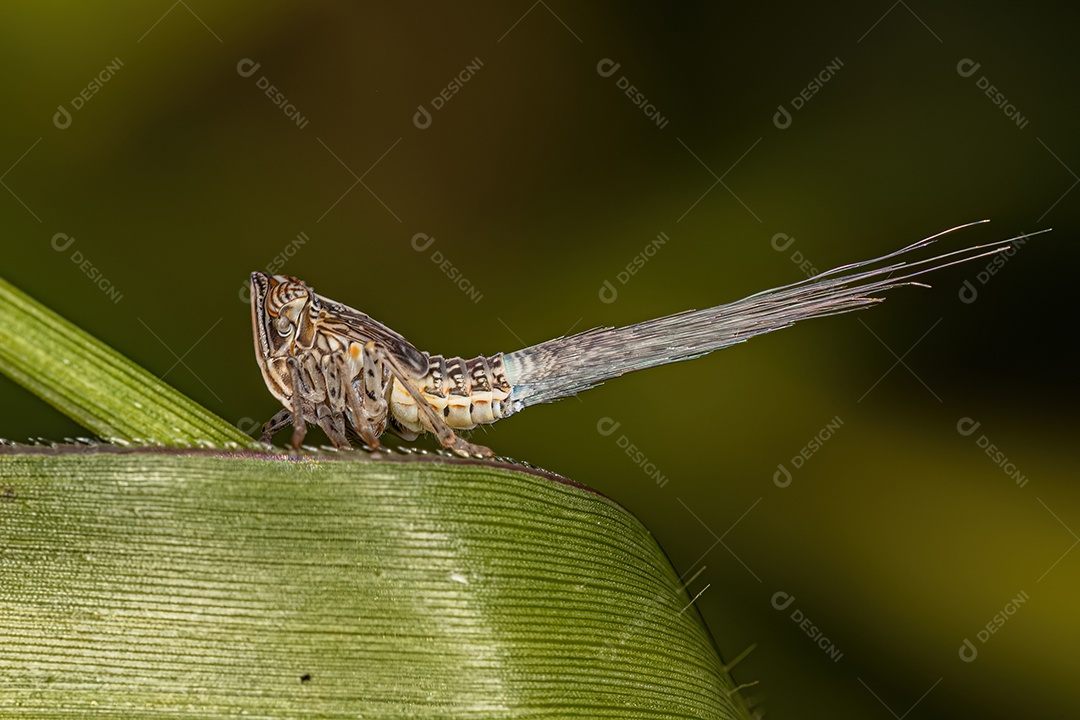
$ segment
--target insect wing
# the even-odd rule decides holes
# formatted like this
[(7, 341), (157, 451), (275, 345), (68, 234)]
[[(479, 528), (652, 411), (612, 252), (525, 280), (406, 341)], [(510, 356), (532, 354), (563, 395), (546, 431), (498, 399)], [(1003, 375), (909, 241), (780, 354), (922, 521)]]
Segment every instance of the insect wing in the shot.
[(362, 344), (373, 341), (387, 353), (392, 353), (416, 378), (424, 377), (428, 371), (428, 358), (402, 336), (364, 313), (343, 304), (318, 296), (325, 313), (321, 319), (321, 329), (326, 332), (332, 332), (343, 338)]

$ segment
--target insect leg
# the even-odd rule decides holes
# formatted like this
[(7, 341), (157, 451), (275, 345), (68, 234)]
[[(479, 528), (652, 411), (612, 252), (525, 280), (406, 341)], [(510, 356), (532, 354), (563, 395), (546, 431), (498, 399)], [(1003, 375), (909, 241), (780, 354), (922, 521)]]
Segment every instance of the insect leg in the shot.
[(292, 412), (287, 408), (283, 408), (263, 425), (260, 441), (268, 444), (272, 444), (272, 438), (276, 433), (292, 424)]
[(287, 361), (293, 391), (291, 412), (294, 429), (292, 439), (292, 445), (295, 451), (298, 451), (307, 431), (305, 419), (305, 401), (306, 397), (300, 377), (300, 364), (295, 356), (290, 356)]
[(347, 395), (348, 409), (351, 416), (351, 424), (365, 444), (374, 450), (380, 447), (378, 424), (370, 418), (357, 389), (350, 384), (347, 389)]
[(363, 385), (365, 396), (364, 405), (369, 414), (372, 423), (376, 428), (376, 434), (381, 435), (385, 427), (389, 411), (389, 405), (385, 397), (387, 389), (383, 367), (379, 362), (374, 343), (369, 341), (363, 349)]
[[(370, 352), (364, 352), (361, 367), (357, 374), (346, 353), (334, 353), (324, 361), (327, 387), (327, 395), (335, 412), (339, 412), (365, 443), (373, 449), (380, 447), (379, 438), (385, 428), (388, 411), (386, 400), (381, 397), (384, 390), (384, 372), (377, 360)], [(349, 353), (355, 358), (361, 349), (358, 343)]]
[(351, 446), (345, 434), (344, 412), (346, 405), (346, 388), (348, 384), (347, 373), (343, 372), (345, 363), (344, 353), (335, 353), (322, 358), (322, 378), (325, 388), (325, 402), (317, 405), (318, 423), (336, 447), (347, 448)]
[(477, 456), (491, 457), (494, 453), (486, 447), (470, 443), (457, 436), (426, 399), (421, 391), (393, 355), (379, 348), (372, 341), (368, 345), (381, 361), (386, 363), (392, 375), (398, 379), (415, 402), (417, 407), (427, 420), (442, 446), (464, 457)]
[(293, 389), (293, 418), (294, 430), (292, 443), (295, 450), (298, 450), (307, 432), (307, 422), (315, 422), (323, 427), (325, 419), (330, 413), (330, 409), (326, 404), (326, 384), (314, 354), (307, 352), (299, 356), (291, 356), (288, 361)]

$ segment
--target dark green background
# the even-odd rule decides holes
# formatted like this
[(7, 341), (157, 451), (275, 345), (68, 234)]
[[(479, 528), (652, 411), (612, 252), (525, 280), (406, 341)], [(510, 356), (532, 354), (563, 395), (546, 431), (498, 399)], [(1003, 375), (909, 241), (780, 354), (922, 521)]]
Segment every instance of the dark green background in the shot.
[[(948, 248), (1052, 226), (1055, 232), (1028, 243), (965, 305), (957, 291), (978, 265), (939, 272), (931, 290), (901, 290), (872, 312), (809, 323), (705, 359), (622, 378), (574, 400), (537, 408), (473, 435), (473, 439), (600, 489), (642, 517), (687, 577), (705, 567), (691, 585), (726, 658), (758, 644), (735, 674), (770, 717), (891, 717), (956, 717), (1066, 716), (1080, 711), (1076, 687), (1080, 552), (1070, 552), (1079, 532), (1076, 318), (1077, 119), (1075, 24), (1054, 5), (999, 8), (885, 2), (821, 9), (794, 3), (755, 6), (538, 3), (381, 6), (352, 3), (162, 1), (91, 6), (70, 2), (8, 4), (0, 28), (6, 100), (0, 150), (3, 277), (245, 428), (277, 411), (252, 358), (249, 311), (238, 296), (250, 270), (265, 267), (302, 231), (310, 239), (283, 267), (327, 295), (372, 314), (428, 351), (469, 356), (508, 350), (600, 324), (622, 324), (727, 301), (802, 277), (788, 255), (798, 249), (819, 269), (878, 255), (959, 223), (989, 217), (993, 223), (945, 239)], [(6, 380), (0, 380), (0, 438), (86, 434)], [(836, 416), (844, 424), (782, 489), (772, 474)], [(837, 57), (841, 70), (780, 131), (772, 116)], [(476, 57), (483, 66), (421, 131), (411, 118)], [(118, 57), (123, 67), (59, 130), (52, 117)], [(615, 276), (661, 230), (671, 239), (627, 284)], [(483, 293), (473, 304), (428, 258), (437, 249)], [(615, 86), (623, 75), (669, 120), (660, 130)], [(301, 130), (255, 86), (265, 75), (308, 121)], [(1028, 120), (1020, 129), (976, 87), (985, 75)], [(844, 655), (834, 663), (790, 618), (799, 609)], [(975, 443), (982, 434), (1029, 479), (1019, 488)], [(975, 634), (1022, 591), (1030, 598), (985, 644)], [(123, 295), (115, 304), (69, 258), (76, 249)], [(623, 435), (669, 480), (660, 488), (618, 447)], [(974, 663), (957, 656), (964, 637), (980, 648)], [(612, 305), (597, 297), (605, 278), (620, 289)], [(777, 232), (796, 237), (786, 254), (769, 246)], [(437, 238), (424, 254), (409, 245), (416, 232)], [(955, 430), (963, 416), (982, 423), (970, 438)], [(50, 246), (57, 232), (76, 238), (64, 253)], [(784, 612), (769, 602), (777, 591), (796, 597)], [(596, 432), (601, 417), (622, 423), (610, 437)], [(604, 57), (621, 63), (609, 79), (596, 72)], [(236, 72), (245, 57), (262, 64), (251, 78)], [(964, 57), (981, 64), (971, 78), (956, 72)]]

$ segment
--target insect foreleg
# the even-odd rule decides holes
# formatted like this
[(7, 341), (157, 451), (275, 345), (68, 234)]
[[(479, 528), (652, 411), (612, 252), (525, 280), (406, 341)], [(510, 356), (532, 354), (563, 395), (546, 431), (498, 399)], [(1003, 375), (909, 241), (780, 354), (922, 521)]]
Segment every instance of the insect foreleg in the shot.
[(355, 429), (363, 441), (373, 448), (379, 447), (378, 438), (386, 422), (387, 404), (383, 398), (376, 396), (376, 400), (362, 398), (363, 381), (352, 383), (350, 366), (345, 353), (337, 352), (325, 356), (318, 371), (313, 370), (315, 358), (310, 354), (288, 360), (293, 390), (290, 408), (284, 408), (263, 425), (261, 442), (271, 443), (274, 435), (291, 424), (304, 426), (298, 441), (295, 432), (293, 442), (296, 448), (306, 435), (306, 421), (316, 421), (336, 447), (350, 447), (346, 429), (346, 420)]
[[(316, 422), (330, 435), (336, 429), (332, 416), (332, 411), (326, 404), (327, 395), (325, 377), (314, 355), (308, 351), (299, 356), (290, 356), (287, 362), (292, 382), (292, 408), (294, 431), (292, 441), (293, 449), (298, 450), (307, 432), (306, 422)], [(343, 431), (336, 438), (330, 437), (337, 445), (339, 438), (347, 446)]]
[(348, 382), (343, 353), (334, 353), (324, 357), (322, 361), (322, 379), (325, 389), (325, 402), (317, 404), (316, 408), (318, 423), (336, 447), (341, 448), (351, 447), (345, 433), (345, 425), (344, 412), (346, 405)]
[(377, 358), (389, 368), (391, 375), (397, 379), (413, 399), (419, 411), (423, 415), (443, 446), (464, 457), (477, 456), (491, 457), (494, 453), (488, 448), (470, 443), (457, 436), (427, 400), (415, 382), (393, 354), (382, 349), (369, 342), (368, 347), (375, 353)]
[(290, 356), (287, 360), (293, 392), (291, 399), (292, 403), (292, 420), (294, 428), (292, 442), (294, 449), (298, 450), (307, 432), (305, 414), (307, 407), (305, 387), (301, 381), (300, 364), (296, 356)]
[(276, 433), (292, 424), (292, 412), (287, 408), (283, 408), (263, 425), (262, 431), (261, 442), (268, 444), (272, 444), (272, 438)]

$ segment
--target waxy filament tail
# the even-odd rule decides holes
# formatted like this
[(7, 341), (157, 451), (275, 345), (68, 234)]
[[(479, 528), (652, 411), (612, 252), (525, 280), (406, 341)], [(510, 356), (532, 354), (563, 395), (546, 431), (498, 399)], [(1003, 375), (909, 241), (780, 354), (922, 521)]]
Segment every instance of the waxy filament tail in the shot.
[(511, 398), (513, 410), (570, 396), (629, 372), (694, 358), (794, 324), (800, 321), (863, 309), (883, 300), (882, 293), (906, 285), (922, 285), (914, 279), (932, 271), (1005, 251), (1015, 241), (1029, 236), (1025, 235), (945, 253), (921, 260), (909, 260), (912, 253), (926, 247), (945, 234), (987, 221), (978, 221), (947, 230), (880, 257), (835, 268), (811, 278), (751, 295), (738, 301), (699, 311), (688, 311), (620, 328), (596, 328), (573, 336), (556, 338), (503, 356), (507, 378), (514, 389)]

